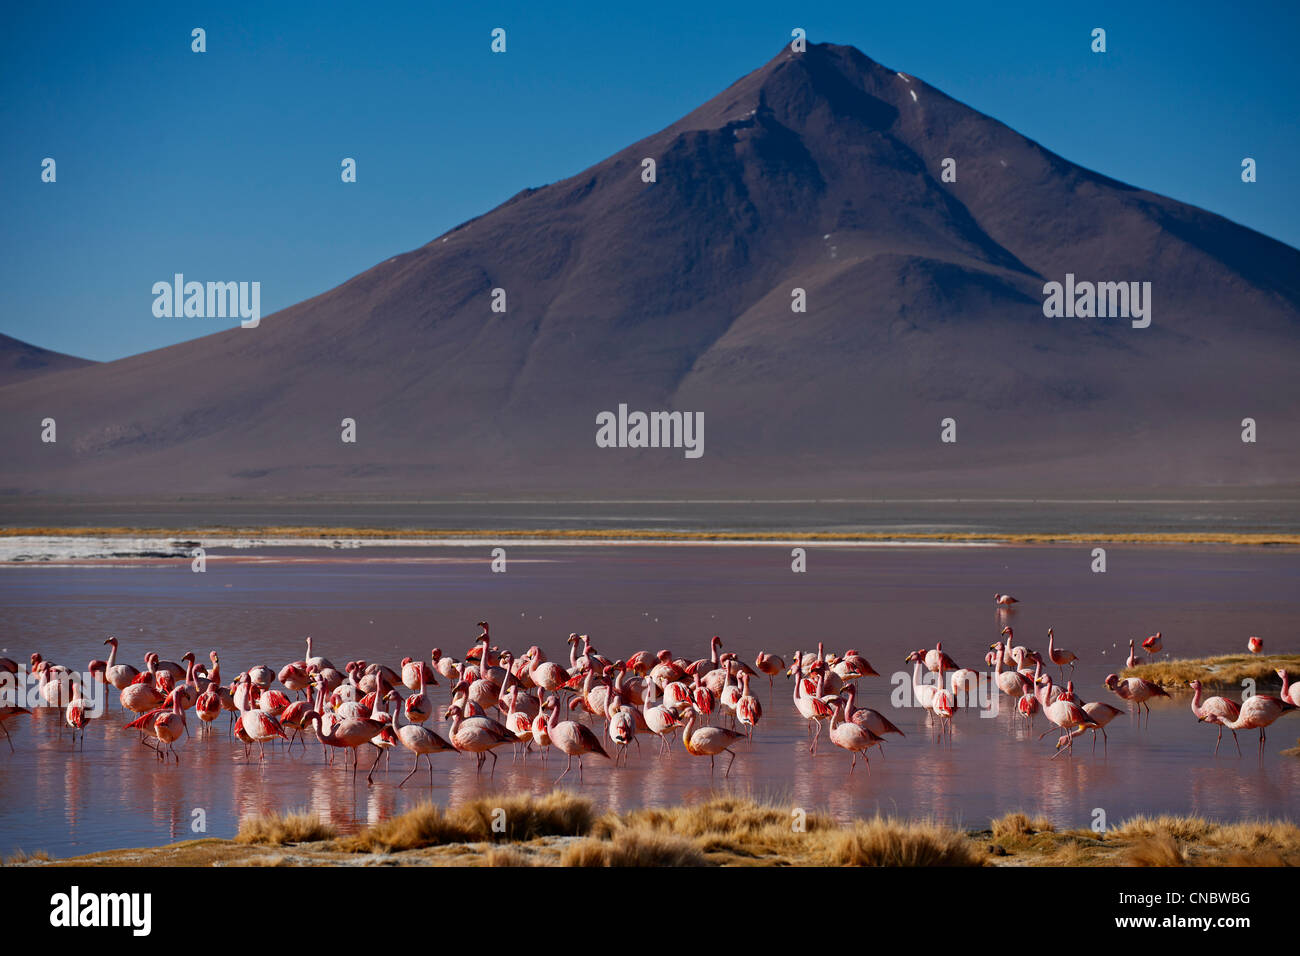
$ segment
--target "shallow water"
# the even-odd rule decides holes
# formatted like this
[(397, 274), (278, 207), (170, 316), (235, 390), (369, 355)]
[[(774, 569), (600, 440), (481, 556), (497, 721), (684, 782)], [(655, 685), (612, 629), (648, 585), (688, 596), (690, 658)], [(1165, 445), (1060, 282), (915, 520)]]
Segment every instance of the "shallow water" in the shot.
[[(206, 574), (191, 574), (188, 562), (131, 562), (85, 567), (4, 567), (0, 573), (0, 652), (23, 661), (33, 651), (77, 669), (104, 655), (104, 636), (119, 636), (123, 659), (138, 664), (146, 649), (170, 659), (219, 649), (228, 678), (257, 662), (279, 666), (303, 656), (305, 634), (334, 662), (424, 657), (435, 644), (459, 658), (472, 643), (478, 619), (491, 621), (494, 643), (521, 651), (534, 642), (567, 661), (566, 634), (585, 631), (609, 658), (666, 647), (687, 658), (705, 657), (713, 633), (751, 664), (756, 652), (855, 647), (885, 676), (863, 679), (858, 702), (885, 711), (908, 735), (872, 752), (871, 771), (848, 774), (849, 756), (826, 743), (811, 756), (785, 679), (753, 685), (766, 711), (753, 744), (741, 744), (729, 779), (676, 746), (661, 760), (651, 739), (619, 770), (589, 758), (581, 790), (613, 810), (702, 799), (715, 791), (773, 796), (845, 817), (880, 811), (976, 826), (1012, 809), (1045, 814), (1059, 825), (1088, 826), (1099, 808), (1113, 821), (1144, 812), (1196, 813), (1221, 819), (1261, 816), (1295, 818), (1300, 760), (1280, 755), (1300, 734), (1300, 719), (1288, 715), (1273, 726), (1262, 762), (1253, 732), (1243, 732), (1241, 759), (1228, 736), (1218, 758), (1212, 756), (1215, 730), (1193, 719), (1186, 694), (1154, 704), (1148, 728), (1122, 716), (1109, 726), (1108, 754), (1079, 737), (1073, 760), (1056, 759), (1041, 714), (1031, 735), (1006, 705), (992, 720), (959, 712), (951, 748), (934, 742), (921, 711), (890, 709), (890, 678), (909, 651), (941, 641), (961, 665), (976, 667), (1004, 622), (1014, 625), (1017, 641), (1046, 652), (1046, 627), (1082, 658), (1074, 677), (1081, 697), (1120, 703), (1101, 686), (1105, 674), (1121, 667), (1128, 641), (1160, 630), (1175, 657), (1235, 652), (1255, 633), (1271, 652), (1293, 649), (1300, 553), (1289, 549), (1108, 547), (1108, 573), (1092, 574), (1087, 547), (812, 548), (806, 574), (792, 574), (788, 547), (575, 547), (510, 548), (507, 573), (490, 573), (488, 553), (459, 548), (210, 555)], [(319, 744), (247, 763), (220, 717), (215, 735), (182, 739), (180, 765), (161, 766), (138, 742), (113, 694), (110, 716), (94, 723), (76, 752), (54, 711), (9, 721), (17, 753), (0, 743), (0, 852), (43, 849), (55, 856), (191, 839), (195, 809), (204, 811), (208, 835), (231, 836), (245, 813), (308, 807), (345, 829), (394, 814), (431, 795), (427, 770), (398, 790), (411, 758), (402, 751), (368, 788), (364, 778), (325, 764)], [(507, 746), (493, 774), (476, 774), (472, 756), (435, 755), (432, 799), (445, 804), (496, 790), (545, 792), (564, 761), (514, 763)], [(1008, 613), (991, 607), (996, 591), (1010, 591), (1024, 602)]]

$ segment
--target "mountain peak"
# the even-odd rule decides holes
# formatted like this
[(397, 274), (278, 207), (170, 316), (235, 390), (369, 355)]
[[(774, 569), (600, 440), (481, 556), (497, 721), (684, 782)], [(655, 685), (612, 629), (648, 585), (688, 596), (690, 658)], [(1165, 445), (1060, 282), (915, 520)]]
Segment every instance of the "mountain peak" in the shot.
[[(264, 319), (256, 331), (236, 329), (152, 353), (0, 388), (0, 444), (9, 451), (0, 487), (51, 492), (92, 486), (105, 493), (617, 493), (873, 492), (878, 489), (1046, 491), (1292, 482), (1300, 463), (1300, 397), (1290, 385), (1300, 354), (1300, 252), (1190, 206), (1089, 173), (994, 120), (846, 46), (818, 43), (797, 55), (788, 48), (673, 124), (559, 183), (522, 193), (415, 250), (388, 260), (334, 289)], [(595, 416), (618, 407), (696, 411), (707, 418), (708, 449), (698, 461), (657, 449), (597, 447)], [(1150, 281), (1155, 303), (1151, 327), (1135, 331), (1125, 322), (1046, 318), (1043, 286), (1070, 273), (1086, 281)], [(1278, 437), (1243, 454), (1223, 409), (1268, 408)], [(49, 415), (60, 420), (59, 445), (33, 446), (30, 423)], [(941, 445), (935, 429), (945, 417), (960, 421), (961, 445)], [(340, 444), (336, 424), (353, 417), (362, 436), (356, 446)], [(643, 159), (655, 159), (655, 180), (643, 179)], [(494, 310), (495, 289), (506, 293), (508, 310)]]

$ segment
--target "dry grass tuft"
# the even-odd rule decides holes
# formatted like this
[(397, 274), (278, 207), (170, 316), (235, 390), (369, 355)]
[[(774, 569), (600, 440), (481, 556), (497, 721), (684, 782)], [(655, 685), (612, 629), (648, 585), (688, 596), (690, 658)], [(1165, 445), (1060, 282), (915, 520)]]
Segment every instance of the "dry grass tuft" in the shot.
[(639, 830), (666, 834), (691, 839), (701, 852), (751, 860), (796, 857), (807, 855), (813, 842), (810, 837), (834, 829), (835, 825), (830, 817), (742, 797), (717, 797), (699, 804), (665, 808), (644, 808), (621, 815), (608, 814), (597, 821), (592, 831), (593, 836), (609, 838), (625, 830)]
[(1050, 821), (1042, 817), (1031, 819), (1022, 812), (1014, 812), (992, 821), (991, 830), (994, 839), (1005, 844), (1017, 842), (1022, 838), (1043, 832), (1050, 833), (1055, 832), (1055, 828)]
[(43, 850), (39, 850), (30, 852), (18, 849), (11, 855), (3, 859), (3, 865), (9, 866), (35, 862), (47, 862), (52, 859), (47, 852)]
[(1275, 672), (1280, 668), (1294, 672), (1300, 668), (1300, 655), (1254, 655), (1243, 653), (1195, 659), (1172, 659), (1143, 664), (1122, 670), (1120, 676), (1136, 676), (1161, 684), (1165, 689), (1190, 692), (1186, 685), (1195, 678), (1206, 684), (1239, 684), (1243, 679), (1250, 678), (1259, 681), (1279, 682)]
[[(525, 841), (548, 836), (582, 836), (591, 831), (596, 818), (592, 801), (563, 790), (554, 790), (539, 798), (529, 795), (491, 795), (469, 802), (449, 811), (447, 820), (470, 835), (467, 839), (486, 840)], [(494, 822), (502, 820), (504, 831), (493, 830)]]
[(242, 820), (235, 841), (242, 844), (259, 844), (280, 845), (316, 842), (333, 839), (338, 832), (331, 826), (322, 822), (316, 815), (306, 811), (297, 811), (284, 814), (274, 813), (248, 817)]
[(831, 834), (827, 842), (827, 864), (836, 866), (913, 867), (977, 866), (985, 863), (985, 853), (964, 834), (935, 823), (903, 821), (877, 816)]
[[(402, 815), (373, 825), (340, 841), (340, 848), (354, 852), (391, 852), (456, 843), (511, 841), (526, 841), (549, 836), (583, 836), (592, 829), (595, 817), (591, 801), (564, 791), (553, 791), (540, 798), (527, 795), (487, 796), (445, 811), (429, 803), (422, 804)], [(499, 819), (505, 830), (493, 829)]]
[(1200, 817), (1167, 816), (1137, 817), (1127, 821), (1112, 831), (1107, 839), (1131, 839), (1134, 843), (1129, 857), (1135, 865), (1270, 866), (1300, 866), (1300, 826), (1285, 821), (1247, 821), (1220, 825)]
[(568, 867), (696, 867), (708, 865), (708, 860), (694, 841), (678, 836), (649, 829), (623, 829), (606, 839), (590, 838), (567, 847), (561, 859), (561, 865)]
[(531, 867), (535, 865), (533, 856), (526, 852), (512, 845), (491, 848), (485, 858), (484, 865), (490, 867)]
[(341, 849), (353, 852), (389, 852), (415, 849), (448, 843), (469, 842), (475, 836), (449, 821), (441, 809), (430, 803), (424, 803), (401, 815), (369, 826), (357, 833), (343, 838), (338, 842)]
[(1189, 864), (1177, 839), (1166, 830), (1151, 835), (1138, 837), (1128, 851), (1128, 861), (1132, 866), (1147, 867), (1181, 867)]

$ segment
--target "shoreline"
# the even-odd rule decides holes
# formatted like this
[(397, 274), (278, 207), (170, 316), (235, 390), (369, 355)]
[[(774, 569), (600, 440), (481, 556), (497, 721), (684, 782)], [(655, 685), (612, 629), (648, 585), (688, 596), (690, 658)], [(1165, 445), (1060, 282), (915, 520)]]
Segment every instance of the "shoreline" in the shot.
[(657, 544), (753, 544), (820, 543), (849, 545), (911, 543), (987, 545), (1114, 544), (1159, 546), (1184, 544), (1262, 547), (1300, 547), (1300, 534), (1256, 532), (943, 532), (882, 531), (878, 532), (701, 531), (636, 528), (616, 529), (397, 529), (374, 527), (321, 526), (197, 526), (186, 528), (134, 527), (0, 527), (0, 540), (76, 538), (188, 540), (226, 541), (230, 547), (251, 539), (284, 545), (297, 541), (309, 547), (347, 539), (362, 542), (411, 542), (415, 547), (444, 542), (510, 541), (515, 543), (592, 544), (642, 543)]
[(1011, 811), (980, 829), (964, 829), (930, 821), (878, 816), (838, 823), (819, 811), (737, 797), (716, 797), (697, 804), (599, 814), (590, 798), (562, 789), (540, 796), (490, 795), (447, 810), (427, 804), (345, 835), (312, 813), (299, 811), (244, 818), (234, 839), (202, 838), (155, 847), (110, 850), (59, 859), (20, 851), (3, 861), (6, 866), (106, 867), (226, 866), (355, 866), (378, 865), (463, 866), (1284, 866), (1300, 864), (1300, 826), (1285, 820), (1244, 820), (1222, 824), (1194, 816), (1137, 816), (1098, 832), (1086, 828), (1058, 829), (1046, 820)]

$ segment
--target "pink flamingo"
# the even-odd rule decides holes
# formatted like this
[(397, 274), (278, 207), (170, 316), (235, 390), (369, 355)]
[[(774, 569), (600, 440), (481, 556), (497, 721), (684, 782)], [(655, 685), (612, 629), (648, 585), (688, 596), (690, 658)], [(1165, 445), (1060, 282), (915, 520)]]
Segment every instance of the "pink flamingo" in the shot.
[(1162, 649), (1162, 632), (1157, 633), (1144, 639), (1142, 646), (1152, 655), (1159, 653)]
[(1150, 710), (1149, 706), (1146, 702), (1153, 697), (1167, 697), (1171, 696), (1159, 685), (1141, 678), (1133, 677), (1121, 679), (1116, 674), (1109, 674), (1105, 680), (1105, 686), (1121, 698), (1134, 704), (1136, 709), (1142, 708), (1146, 710), (1148, 722)]
[(863, 757), (869, 772), (870, 766), (867, 751), (873, 746), (878, 746), (884, 741), (881, 737), (854, 722), (843, 718), (845, 702), (841, 700), (837, 702), (830, 719), (829, 738), (833, 744), (852, 753), (850, 776), (853, 772), (859, 752)]
[(467, 718), (464, 709), (459, 705), (453, 705), (446, 711), (452, 720), (448, 738), (450, 742), (458, 751), (476, 754), (477, 769), (480, 773), (488, 755), (493, 758), (493, 774), (497, 758), (493, 749), (516, 739), (505, 727), (497, 722), (478, 717)]
[(589, 753), (610, 759), (596, 736), (590, 729), (574, 720), (558, 721), (560, 707), (556, 706), (552, 711), (547, 726), (552, 745), (564, 753), (568, 758), (565, 771), (555, 780), (557, 784), (571, 769), (573, 756), (579, 757), (579, 780), (581, 784), (583, 773), (583, 757)]
[(817, 741), (821, 728), (821, 721), (831, 716), (830, 706), (822, 700), (819, 693), (810, 694), (806, 692), (802, 671), (802, 657), (797, 651), (794, 656), (794, 683), (793, 700), (796, 710), (808, 723), (810, 741), (809, 752), (815, 753)]
[(1267, 727), (1284, 714), (1298, 709), (1296, 705), (1271, 695), (1256, 695), (1242, 702), (1239, 715), (1235, 720), (1227, 720), (1222, 717), (1211, 715), (1201, 716), (1199, 720), (1217, 723), (1233, 731), (1259, 728), (1259, 753), (1262, 758), (1265, 745)]
[(737, 754), (730, 748), (737, 740), (744, 739), (744, 735), (724, 728), (707, 726), (695, 727), (698, 711), (692, 706), (685, 707), (686, 718), (683, 730), (683, 744), (688, 753), (694, 756), (710, 755), (711, 765), (711, 774), (715, 771), (715, 756), (724, 751), (732, 754), (723, 777), (728, 776)]
[(1255, 654), (1261, 653), (1263, 649), (1263, 643), (1262, 639), (1256, 636), (1252, 636), (1248, 638), (1247, 646), (1250, 653)]
[(1129, 643), (1130, 647), (1130, 653), (1126, 661), (1126, 668), (1133, 668), (1143, 663), (1143, 658), (1135, 653), (1135, 640), (1131, 639)]
[(1280, 695), (1284, 701), (1300, 706), (1300, 685), (1292, 684), (1290, 681), (1289, 674), (1283, 669), (1277, 669), (1276, 672), (1282, 681), (1282, 688)]
[(1071, 668), (1072, 675), (1075, 668), (1075, 663), (1078, 658), (1073, 652), (1055, 646), (1053, 629), (1049, 627), (1048, 632), (1048, 658), (1060, 668), (1062, 679), (1064, 679), (1063, 667), (1068, 664)]
[(785, 670), (785, 664), (782, 658), (760, 650), (755, 661), (755, 666), (758, 671), (769, 676), (770, 694), (769, 701), (774, 691), (774, 677)]
[(1017, 599), (1008, 594), (995, 594), (995, 605), (1002, 607), (1008, 607), (1014, 604), (1019, 603)]
[[(1238, 719), (1240, 711), (1240, 705), (1230, 699), (1219, 696), (1210, 697), (1202, 702), (1202, 685), (1200, 680), (1193, 680), (1188, 683), (1195, 693), (1191, 702), (1191, 710), (1199, 722), (1204, 716), (1213, 715), (1230, 721)], [(1218, 726), (1218, 736), (1214, 753), (1216, 757), (1221, 742), (1223, 725), (1221, 722)], [(1232, 730), (1233, 737), (1240, 756), (1241, 752), (1236, 730)]]
[(856, 708), (856, 697), (857, 689), (856, 684), (850, 684), (845, 690), (846, 703), (844, 710), (845, 719), (854, 722), (864, 729), (882, 738), (887, 734), (897, 734), (904, 737), (905, 733), (879, 712), (869, 708)]
[(762, 708), (760, 703), (750, 692), (750, 675), (746, 673), (741, 675), (743, 691), (736, 703), (735, 712), (737, 722), (747, 728), (747, 736), (752, 740), (753, 731), (762, 716)]

